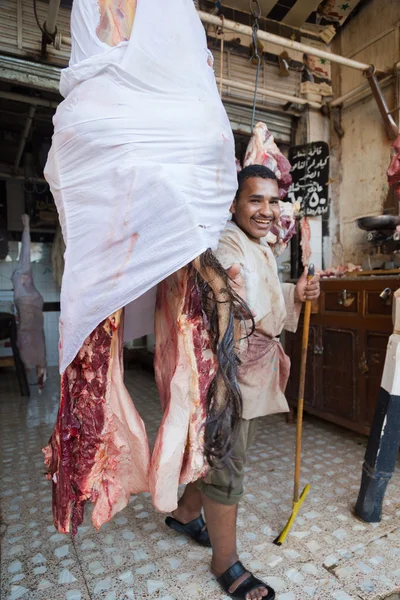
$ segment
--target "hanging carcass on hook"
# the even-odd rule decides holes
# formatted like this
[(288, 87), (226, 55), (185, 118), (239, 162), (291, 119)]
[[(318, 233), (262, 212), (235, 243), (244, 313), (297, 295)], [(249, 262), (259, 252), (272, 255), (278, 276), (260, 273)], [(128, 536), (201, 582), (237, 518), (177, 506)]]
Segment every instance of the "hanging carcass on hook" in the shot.
[(31, 256), (30, 217), (26, 214), (22, 214), (23, 229), (20, 253), (18, 263), (12, 274), (12, 281), (14, 292), (14, 302), (17, 312), (17, 342), (22, 361), (27, 370), (34, 368), (36, 372), (37, 382), (39, 393), (43, 390), (47, 377), (46, 346), (45, 342), (43, 308), (44, 302), (42, 296), (35, 286), (33, 277)]
[[(234, 320), (250, 316), (241, 300), (233, 294), (226, 274), (212, 254), (226, 222), (237, 185), (233, 135), (218, 92), (205, 33), (191, 0), (171, 0), (166, 12), (163, 0), (137, 0), (137, 4), (112, 0), (74, 0), (71, 23), (72, 45), (70, 67), (62, 72), (60, 91), (65, 98), (54, 117), (55, 130), (45, 172), (57, 205), (66, 249), (61, 295), (60, 344), (61, 402), (55, 429), (45, 453), (48, 476), (53, 481), (53, 516), (58, 531), (75, 533), (82, 520), (85, 501), (94, 501), (93, 522), (98, 528), (128, 503), (130, 494), (150, 490), (158, 510), (169, 511), (176, 507), (178, 483), (193, 481), (211, 465), (228, 461), (241, 416), (241, 397), (236, 381), (237, 360), (234, 351)], [(153, 332), (154, 314), (156, 334), (156, 376), (165, 415), (151, 460), (145, 427), (124, 386), (121, 357), (123, 338), (132, 339)]]
[(290, 174), (291, 169), (291, 165), (289, 161), (281, 152), (275, 142), (272, 134), (265, 123), (259, 121), (254, 128), (253, 133), (246, 150), (243, 167), (258, 164), (265, 166), (274, 172), (278, 180), (281, 213), (278, 224), (272, 228), (267, 237), (268, 242), (274, 250), (275, 255), (280, 255), (286, 248), (290, 240), (296, 234), (296, 217), (299, 211), (299, 203), (284, 202), (285, 197), (292, 182), (292, 178)]

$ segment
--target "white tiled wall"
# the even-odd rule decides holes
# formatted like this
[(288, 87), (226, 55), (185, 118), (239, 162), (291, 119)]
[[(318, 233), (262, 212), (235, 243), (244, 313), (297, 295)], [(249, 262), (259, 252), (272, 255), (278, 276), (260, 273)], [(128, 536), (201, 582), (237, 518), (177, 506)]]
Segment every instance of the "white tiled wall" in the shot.
[[(60, 296), (57, 284), (54, 280), (52, 273), (51, 258), (51, 244), (39, 244), (31, 243), (31, 255), (33, 279), (36, 287), (43, 297), (45, 302), (59, 302)], [(58, 326), (59, 312), (44, 312), (44, 327), (46, 343), (47, 360), (49, 366), (54, 366), (58, 365)], [(20, 243), (16, 242), (9, 242), (9, 254), (5, 261), (0, 261), (0, 300), (9, 296), (9, 292), (13, 290), (11, 277), (17, 263), (20, 247)], [(9, 351), (0, 350), (0, 355), (8, 354)]]

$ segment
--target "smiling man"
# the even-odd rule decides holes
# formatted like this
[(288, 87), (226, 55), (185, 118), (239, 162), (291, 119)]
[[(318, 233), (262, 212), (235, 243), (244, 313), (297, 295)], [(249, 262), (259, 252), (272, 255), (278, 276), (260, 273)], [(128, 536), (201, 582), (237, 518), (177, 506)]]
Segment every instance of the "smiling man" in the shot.
[[(306, 270), (296, 285), (280, 283), (275, 257), (265, 238), (280, 216), (278, 181), (274, 173), (262, 165), (252, 165), (242, 170), (238, 175), (238, 190), (231, 208), (232, 219), (227, 225), (221, 237), (216, 255), (233, 279), (238, 293), (244, 298), (254, 315), (255, 331), (247, 337), (248, 331), (243, 331), (239, 354), (242, 363), (238, 371), (238, 380), (243, 396), (242, 431), (233, 453), (233, 490), (228, 496), (229, 474), (219, 471), (210, 473), (200, 485), (203, 496), (211, 500), (214, 511), (210, 511), (206, 499), (204, 503), (208, 529), (213, 549), (213, 568), (216, 575), (221, 575), (238, 560), (236, 552), (236, 536), (223, 536), (222, 530), (236, 529), (237, 506), (244, 493), (243, 486), (244, 471), (249, 448), (254, 441), (259, 418), (266, 415), (289, 411), (288, 405), (284, 394), (290, 370), (290, 360), (285, 354), (278, 338), (284, 329), (291, 331), (296, 331), (302, 303), (306, 299), (314, 300), (320, 295), (319, 278), (315, 277), (308, 283)], [(238, 564), (235, 571), (240, 577), (234, 581), (235, 572), (226, 582), (232, 583), (227, 590), (234, 597), (251, 599), (271, 597), (271, 591), (261, 585), (249, 593), (241, 595), (240, 591), (252, 586), (252, 577)], [(217, 502), (221, 505), (218, 511)]]
[(289, 411), (284, 393), (290, 369), (290, 362), (279, 342), (279, 337), (283, 330), (296, 331), (302, 303), (307, 299), (313, 300), (318, 298), (320, 291), (318, 275), (308, 282), (306, 269), (297, 284), (280, 283), (275, 256), (265, 238), (272, 227), (277, 224), (280, 216), (280, 208), (277, 178), (271, 170), (261, 165), (252, 165), (238, 174), (238, 190), (231, 208), (232, 219), (227, 225), (220, 239), (217, 255), (220, 261), (233, 278), (237, 291), (246, 301), (254, 315), (255, 331), (248, 337), (249, 331), (244, 331), (239, 352), (241, 363), (238, 379), (243, 394), (243, 419), (250, 420), (270, 414)]
[[(245, 466), (249, 449), (255, 438), (259, 418), (271, 414), (289, 411), (284, 393), (290, 369), (290, 362), (277, 338), (283, 330), (296, 331), (302, 303), (305, 299), (315, 300), (319, 295), (319, 277), (307, 282), (307, 271), (304, 272), (297, 285), (280, 283), (275, 257), (265, 238), (280, 216), (278, 181), (272, 170), (260, 165), (251, 165), (238, 174), (238, 189), (231, 208), (232, 216), (221, 237), (216, 255), (229, 274), (236, 290), (246, 301), (254, 315), (255, 331), (249, 335), (251, 325), (244, 323), (238, 352), (241, 362), (238, 372), (238, 382), (242, 391), (243, 405), (241, 430), (231, 457), (231, 469), (211, 470), (204, 479), (188, 486), (172, 518), (167, 519), (169, 526), (196, 539), (202, 545), (212, 545), (212, 569), (227, 594), (239, 600), (272, 600), (275, 596), (274, 591), (248, 571), (238, 559), (236, 543), (236, 525), (238, 505), (244, 493), (243, 484)], [(205, 513), (207, 528), (199, 516), (202, 506)]]

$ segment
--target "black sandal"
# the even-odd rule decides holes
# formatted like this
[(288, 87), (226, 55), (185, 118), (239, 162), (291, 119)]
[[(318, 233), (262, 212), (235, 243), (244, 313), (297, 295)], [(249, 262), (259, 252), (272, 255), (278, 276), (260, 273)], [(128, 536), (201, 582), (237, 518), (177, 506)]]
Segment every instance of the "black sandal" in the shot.
[(192, 539), (202, 546), (211, 547), (211, 543), (204, 519), (201, 515), (199, 517), (186, 524), (183, 524), (171, 517), (167, 517), (165, 520), (165, 524), (172, 529), (177, 532), (183, 534)]
[[(227, 594), (232, 598), (239, 600), (245, 600), (248, 593), (260, 587), (264, 587), (268, 591), (268, 595), (263, 597), (263, 600), (275, 600), (275, 593), (273, 589), (260, 580), (253, 576), (253, 574), (246, 569), (240, 561), (238, 561), (217, 578), (218, 582)], [(235, 581), (245, 573), (246, 573), (250, 576), (239, 585), (233, 593), (229, 592), (229, 588), (235, 583)]]

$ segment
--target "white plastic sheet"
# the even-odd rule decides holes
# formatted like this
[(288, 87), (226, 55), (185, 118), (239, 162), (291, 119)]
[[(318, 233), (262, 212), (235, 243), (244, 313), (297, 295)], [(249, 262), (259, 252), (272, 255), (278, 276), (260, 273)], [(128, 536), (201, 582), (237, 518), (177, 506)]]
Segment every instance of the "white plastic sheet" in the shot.
[(98, 26), (110, 1), (74, 0), (71, 25), (72, 49), (70, 67), (63, 72), (60, 89), (65, 98), (54, 117), (55, 132), (45, 172), (57, 205), (66, 246), (65, 265), (61, 294), (60, 343), (60, 367), (61, 373), (74, 358), (84, 340), (99, 323), (116, 310), (135, 301), (127, 310), (126, 338), (139, 337), (152, 331), (154, 311), (154, 285), (192, 260), (208, 248), (217, 246), (219, 235), (225, 224), (237, 184), (233, 137), (229, 122), (219, 97), (204, 30), (191, 0), (170, 0), (167, 6), (163, 0), (138, 0), (130, 39), (112, 47), (99, 40)]

